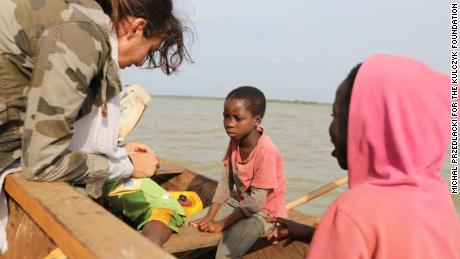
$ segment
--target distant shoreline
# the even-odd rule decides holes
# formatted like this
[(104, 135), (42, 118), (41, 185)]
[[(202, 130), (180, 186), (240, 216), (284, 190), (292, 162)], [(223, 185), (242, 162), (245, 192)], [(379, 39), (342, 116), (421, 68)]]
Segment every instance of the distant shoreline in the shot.
[[(155, 95), (151, 94), (152, 97), (171, 98), (171, 99), (175, 98), (184, 99), (196, 99), (217, 100), (222, 100), (225, 98), (221, 97), (215, 97), (197, 96), (193, 96), (173, 95)], [(314, 101), (293, 100), (270, 99), (269, 99), (268, 100), (269, 102), (286, 103), (304, 104), (315, 105), (331, 105), (331, 103), (329, 103)]]

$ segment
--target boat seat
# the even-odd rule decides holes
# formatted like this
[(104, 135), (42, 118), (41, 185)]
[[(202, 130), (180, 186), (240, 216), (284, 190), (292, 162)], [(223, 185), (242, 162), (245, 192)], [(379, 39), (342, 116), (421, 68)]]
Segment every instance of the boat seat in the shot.
[(203, 248), (217, 246), (219, 242), (221, 237), (221, 233), (207, 233), (199, 231), (195, 227), (185, 226), (180, 229), (180, 234), (175, 233), (171, 236), (167, 242), (163, 245), (163, 249), (170, 253), (175, 253), (188, 251)]
[(159, 175), (174, 174), (181, 174), (184, 172), (184, 168), (176, 165), (165, 163), (162, 162), (164, 161), (161, 161), (160, 166), (161, 167), (157, 169), (155, 173), (155, 175)]

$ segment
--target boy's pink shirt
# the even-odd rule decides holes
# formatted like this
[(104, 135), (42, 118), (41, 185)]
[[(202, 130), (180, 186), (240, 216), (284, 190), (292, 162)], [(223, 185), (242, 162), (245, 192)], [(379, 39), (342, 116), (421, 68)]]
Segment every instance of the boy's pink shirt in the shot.
[(420, 62), (408, 58), (383, 55), (374, 55), (365, 61), (359, 70), (353, 87), (349, 113), (348, 138), (348, 150), (349, 190), (343, 194), (332, 204), (321, 221), (314, 235), (308, 257), (310, 259), (349, 258), (401, 259), (412, 258), (460, 258), (460, 226), (447, 185), (442, 180), (440, 172), (449, 141), (450, 131), (450, 110), (449, 81), (447, 76), (435, 72)]
[(235, 162), (232, 164), (238, 168), (232, 170), (236, 173), (247, 190), (251, 186), (263, 189), (271, 189), (267, 197), (266, 203), (261, 210), (273, 216), (287, 218), (287, 213), (285, 206), (285, 186), (284, 167), (282, 158), (277, 148), (268, 136), (264, 134), (262, 128), (256, 129), (262, 133), (256, 146), (245, 161), (242, 162), (237, 141), (230, 141), (227, 152), (223, 160), (226, 168), (231, 160)]

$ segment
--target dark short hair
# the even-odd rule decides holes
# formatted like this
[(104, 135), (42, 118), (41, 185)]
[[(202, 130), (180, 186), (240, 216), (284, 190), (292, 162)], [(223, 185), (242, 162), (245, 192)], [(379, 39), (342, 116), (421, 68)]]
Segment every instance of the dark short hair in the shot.
[(265, 113), (266, 105), (266, 101), (265, 96), (262, 91), (257, 88), (250, 86), (242, 86), (233, 90), (227, 95), (226, 100), (232, 99), (245, 100), (247, 103), (247, 109), (251, 112), (253, 116), (259, 116), (263, 117)]

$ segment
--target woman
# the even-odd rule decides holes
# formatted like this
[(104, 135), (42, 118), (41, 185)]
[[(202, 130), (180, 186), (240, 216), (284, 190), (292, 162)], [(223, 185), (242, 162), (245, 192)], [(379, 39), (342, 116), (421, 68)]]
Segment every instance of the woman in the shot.
[(137, 143), (129, 143), (122, 149), (107, 150), (112, 156), (104, 152), (86, 152), (72, 144), (75, 122), (93, 113), (99, 113), (105, 118), (111, 118), (109, 112), (116, 112), (117, 97), (121, 90), (118, 69), (133, 65), (142, 65), (146, 60), (150, 68), (160, 67), (168, 75), (174, 72), (184, 59), (190, 60), (184, 45), (184, 28), (172, 12), (173, 6), (171, 0), (130, 0), (94, 1), (90, 0), (42, 1), (8, 0), (2, 3), (0, 16), (0, 173), (14, 167), (20, 157), (23, 174), (29, 179), (44, 181), (66, 181), (84, 185), (87, 193), (94, 198), (100, 197), (103, 184), (109, 178), (129, 176), (139, 178), (152, 176), (158, 165), (158, 159), (148, 146)]
[[(183, 29), (180, 23), (172, 13), (172, 4), (170, 0), (116, 0), (100, 3), (90, 0), (53, 2), (39, 1), (19, 1), (7, 0), (0, 12), (0, 80), (1, 84), (0, 109), (0, 169), (3, 169), (20, 157), (22, 152), (22, 168), (28, 179), (49, 181), (62, 180), (85, 184), (88, 194), (95, 198), (100, 196), (102, 184), (107, 177), (109, 164), (107, 158), (101, 155), (77, 151), (69, 152), (68, 147), (73, 134), (73, 123), (98, 108), (105, 117), (107, 109), (107, 101), (118, 95), (121, 90), (118, 72), (118, 65), (122, 68), (133, 65), (142, 65), (146, 59), (151, 67), (160, 67), (167, 74), (174, 72), (184, 59), (188, 57), (183, 42)], [(134, 163), (133, 177), (147, 177), (153, 174), (155, 167), (151, 162), (157, 160), (151, 152), (134, 153), (130, 156)], [(116, 31), (118, 50), (118, 63), (111, 55), (112, 46), (110, 40), (111, 20)], [(136, 145), (128, 145), (129, 151), (136, 151)], [(147, 162), (150, 166), (145, 169)], [(110, 15), (110, 19), (104, 12)]]
[(288, 220), (276, 219), (270, 220), (281, 224), (278, 235), (279, 239), (291, 234), (291, 238), (308, 241), (313, 236), (308, 258), (460, 258), (460, 226), (447, 186), (443, 181), (440, 174), (449, 137), (449, 112), (450, 102), (447, 77), (432, 70), (422, 63), (408, 58), (384, 55), (374, 55), (367, 59), (362, 65), (355, 67), (338, 88), (333, 106), (333, 120), (330, 126), (330, 136), (335, 148), (331, 155), (336, 157), (341, 168), (348, 169), (350, 189), (339, 197), (330, 207), (321, 221), (316, 231), (312, 228)]

